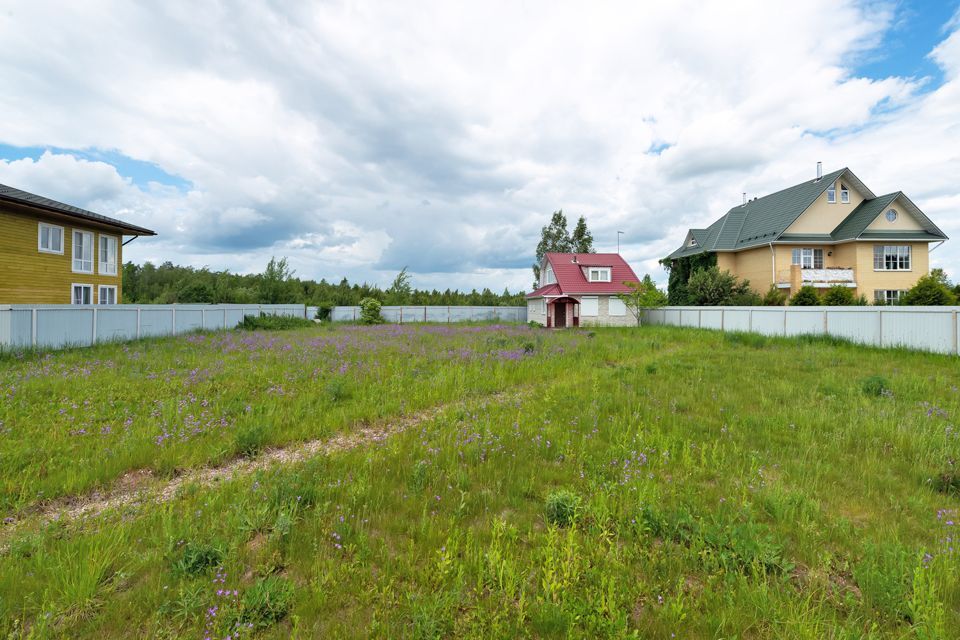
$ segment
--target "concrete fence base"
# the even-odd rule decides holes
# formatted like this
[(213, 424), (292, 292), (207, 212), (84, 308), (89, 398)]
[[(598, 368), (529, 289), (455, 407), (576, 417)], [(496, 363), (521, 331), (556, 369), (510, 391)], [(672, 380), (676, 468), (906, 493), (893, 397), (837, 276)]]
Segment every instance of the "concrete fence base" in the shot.
[(305, 305), (210, 305), (179, 304), (171, 305), (0, 305), (0, 348), (19, 348), (28, 347), (59, 348), (69, 346), (88, 346), (98, 342), (128, 340), (151, 336), (173, 335), (201, 329), (225, 329), (237, 327), (246, 315), (278, 315), (306, 317)]
[(864, 344), (883, 347), (903, 347), (926, 351), (958, 355), (958, 307), (854, 307), (667, 307), (643, 311), (644, 324), (681, 326), (728, 331), (743, 331), (775, 336), (794, 336), (804, 334), (819, 334), (830, 335)]

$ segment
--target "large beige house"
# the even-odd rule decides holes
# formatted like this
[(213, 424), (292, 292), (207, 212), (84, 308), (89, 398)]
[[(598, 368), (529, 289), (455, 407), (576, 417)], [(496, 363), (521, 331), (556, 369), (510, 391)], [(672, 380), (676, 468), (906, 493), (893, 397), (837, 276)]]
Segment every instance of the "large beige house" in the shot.
[(682, 246), (666, 258), (671, 262), (702, 253), (716, 253), (717, 267), (744, 279), (760, 294), (773, 285), (792, 294), (805, 284), (821, 289), (837, 285), (847, 286), (872, 301), (894, 302), (922, 276), (929, 272), (930, 243), (942, 243), (947, 237), (902, 191), (876, 196), (847, 167), (822, 176), (819, 162), (816, 178), (763, 197), (745, 201), (705, 229), (690, 229)]

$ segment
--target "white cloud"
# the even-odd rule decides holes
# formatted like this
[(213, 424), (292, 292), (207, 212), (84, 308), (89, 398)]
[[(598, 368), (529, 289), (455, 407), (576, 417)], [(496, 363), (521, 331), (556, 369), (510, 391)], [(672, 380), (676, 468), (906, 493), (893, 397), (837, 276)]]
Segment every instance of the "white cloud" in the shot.
[[(287, 255), (301, 276), (389, 282), (398, 268), (409, 264), (424, 287), (528, 288), (536, 237), (554, 209), (587, 216), (599, 249), (612, 249), (622, 229), (625, 253), (641, 271), (657, 269), (656, 259), (674, 249), (689, 226), (705, 226), (738, 201), (741, 190), (757, 196), (807, 178), (818, 159), (829, 169), (848, 165), (878, 193), (902, 189), (949, 233), (955, 226), (960, 170), (960, 22), (949, 27), (931, 57), (945, 71), (943, 85), (924, 93), (922, 78), (857, 78), (853, 66), (876, 50), (898, 16), (895, 4), (820, 0), (772, 5), (762, 1), (633, 3), (459, 2), (199, 5), (96, 2), (49, 7), (22, 0), (0, 16), (0, 143), (117, 151), (190, 181), (189, 189), (135, 185), (107, 164), (57, 154), (0, 164), (0, 181), (158, 229), (159, 237), (130, 244), (126, 258), (181, 262), (247, 271), (260, 270), (271, 255)], [(953, 272), (959, 252), (948, 243), (932, 255)], [(650, 147), (667, 144), (659, 156)]]

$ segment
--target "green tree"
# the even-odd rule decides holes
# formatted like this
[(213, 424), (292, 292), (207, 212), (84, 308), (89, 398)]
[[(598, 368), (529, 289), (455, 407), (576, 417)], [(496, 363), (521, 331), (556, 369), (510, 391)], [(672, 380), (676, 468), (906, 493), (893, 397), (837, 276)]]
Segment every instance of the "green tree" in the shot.
[(260, 277), (259, 284), (260, 302), (264, 304), (274, 304), (291, 303), (295, 301), (290, 284), (290, 280), (294, 272), (289, 268), (286, 256), (278, 260), (272, 256), (264, 272)]
[(901, 304), (908, 305), (943, 306), (957, 304), (957, 297), (948, 287), (945, 274), (942, 270), (934, 269), (940, 273), (932, 273), (928, 275), (922, 276), (913, 287), (904, 294), (901, 299)]
[(545, 254), (549, 252), (568, 253), (572, 251), (572, 243), (567, 228), (567, 221), (564, 213), (560, 210), (553, 213), (549, 224), (541, 228), (541, 238), (536, 249), (536, 261), (532, 266), (534, 274), (534, 289), (539, 288), (540, 276), (540, 265)]
[(764, 306), (785, 306), (788, 296), (786, 292), (779, 288), (775, 284), (771, 284), (767, 292), (762, 298), (761, 303)]
[(580, 216), (573, 232), (570, 237), (571, 251), (575, 253), (593, 253), (594, 251), (592, 234), (587, 227), (586, 221), (584, 216)]
[(659, 262), (669, 272), (668, 287), (668, 305), (691, 305), (696, 303), (691, 301), (688, 290), (688, 282), (693, 273), (700, 269), (706, 269), (717, 265), (716, 253), (710, 252), (706, 252), (675, 259), (664, 259)]
[(858, 304), (857, 298), (849, 287), (838, 285), (834, 285), (829, 288), (823, 297), (822, 304), (830, 306), (852, 306)]
[(363, 324), (378, 324), (384, 322), (381, 313), (381, 305), (380, 301), (374, 298), (365, 298), (360, 301), (359, 305), (361, 309), (360, 320)]
[(823, 304), (814, 286), (806, 285), (800, 288), (790, 299), (790, 306), (817, 306)]
[(729, 271), (720, 271), (716, 266), (696, 270), (690, 277), (686, 285), (687, 290), (688, 304), (699, 306), (720, 306), (741, 305), (752, 306), (760, 303), (760, 297), (750, 288), (748, 279), (741, 281)]
[(664, 306), (667, 302), (667, 297), (665, 293), (658, 289), (650, 276), (646, 274), (641, 282), (626, 281), (622, 283), (629, 288), (628, 292), (618, 294), (618, 298), (623, 301), (625, 306), (636, 319), (637, 326), (640, 326), (643, 309), (658, 308)]
[(391, 305), (401, 305), (410, 304), (412, 296), (411, 277), (407, 270), (406, 265), (397, 275), (386, 292), (387, 303)]

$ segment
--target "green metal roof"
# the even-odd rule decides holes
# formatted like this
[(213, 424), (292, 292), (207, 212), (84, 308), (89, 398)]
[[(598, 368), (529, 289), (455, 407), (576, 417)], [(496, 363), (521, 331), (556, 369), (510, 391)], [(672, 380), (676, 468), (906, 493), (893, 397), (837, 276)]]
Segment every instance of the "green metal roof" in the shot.
[[(905, 207), (924, 227), (926, 232), (912, 233), (910, 237), (925, 238), (927, 233), (933, 241), (947, 238), (902, 192), (876, 197), (847, 167), (825, 175), (821, 179), (804, 182), (735, 207), (705, 230), (691, 230), (699, 246), (683, 246), (669, 255), (668, 259), (679, 258), (704, 252), (721, 251), (735, 251), (778, 241), (835, 242), (866, 237), (865, 230), (897, 197), (901, 197)], [(867, 198), (830, 234), (783, 234), (838, 178), (850, 185)]]

